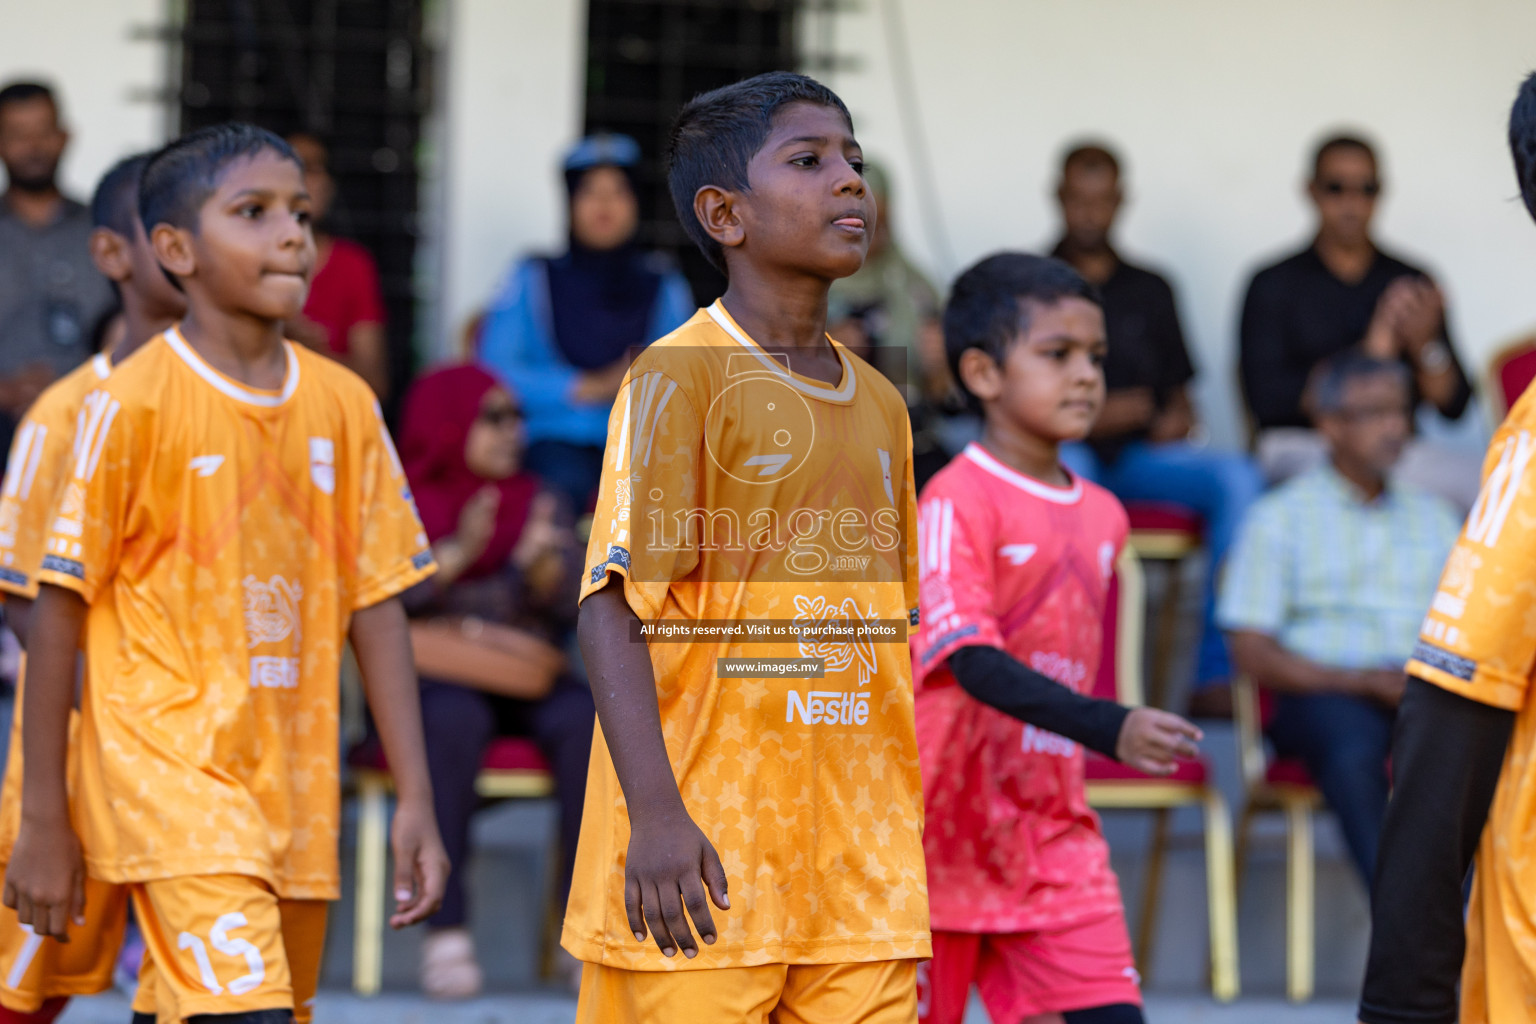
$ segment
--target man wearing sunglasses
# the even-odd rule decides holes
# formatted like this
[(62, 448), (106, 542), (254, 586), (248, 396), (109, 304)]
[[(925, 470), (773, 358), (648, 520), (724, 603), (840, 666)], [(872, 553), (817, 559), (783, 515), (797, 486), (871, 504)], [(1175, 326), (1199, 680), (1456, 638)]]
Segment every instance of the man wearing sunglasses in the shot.
[[(1241, 320), (1240, 367), (1244, 396), (1258, 434), (1255, 449), (1265, 473), (1274, 483), (1318, 464), (1325, 458), (1325, 444), (1311, 429), (1301, 400), (1309, 374), (1324, 359), (1357, 345), (1374, 358), (1400, 360), (1410, 371), (1415, 406), (1426, 404), (1448, 419), (1459, 419), (1469, 402), (1470, 388), (1447, 335), (1442, 294), (1424, 271), (1377, 248), (1370, 231), (1382, 187), (1377, 158), (1369, 143), (1355, 136), (1338, 135), (1325, 140), (1317, 149), (1307, 193), (1317, 212), (1317, 233), (1306, 249), (1256, 273), (1249, 286)], [(1464, 510), (1476, 498), (1477, 478), (1472, 461), (1418, 441), (1410, 444), (1396, 476), (1448, 498)]]

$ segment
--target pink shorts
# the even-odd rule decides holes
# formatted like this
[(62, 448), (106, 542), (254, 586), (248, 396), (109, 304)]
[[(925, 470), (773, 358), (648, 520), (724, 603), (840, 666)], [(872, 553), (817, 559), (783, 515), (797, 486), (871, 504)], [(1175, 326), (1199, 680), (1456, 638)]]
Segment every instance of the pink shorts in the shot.
[(919, 1018), (922, 1024), (962, 1024), (971, 985), (974, 981), (994, 1024), (1014, 1024), (1034, 1015), (1120, 1004), (1142, 1005), (1139, 984), (1123, 915), (1116, 913), (1060, 930), (1002, 934), (987, 934), (935, 931), (932, 936), (933, 960), (918, 967)]

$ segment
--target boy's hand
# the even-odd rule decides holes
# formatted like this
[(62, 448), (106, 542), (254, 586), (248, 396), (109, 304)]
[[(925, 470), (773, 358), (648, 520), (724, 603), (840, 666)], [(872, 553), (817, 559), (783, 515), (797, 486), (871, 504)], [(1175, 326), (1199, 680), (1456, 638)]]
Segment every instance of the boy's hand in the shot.
[(396, 911), (390, 918), (390, 927), (398, 929), (417, 923), (434, 913), (441, 904), (449, 871), (449, 860), (439, 834), (430, 804), (402, 800), (397, 806), (392, 825), (392, 845), (395, 862), (394, 879)]
[(712, 945), (718, 936), (705, 897), (706, 885), (710, 899), (720, 910), (729, 910), (726, 874), (716, 851), (685, 811), (679, 819), (668, 819), (649, 824), (633, 824), (626, 861), (624, 899), (629, 924), (637, 940), (643, 942), (648, 930), (664, 956), (672, 957), (679, 949), (691, 960), (699, 950), (687, 923), (690, 916), (700, 939)]
[(67, 928), (70, 921), (83, 925), (85, 905), (85, 871), (80, 842), (66, 820), (50, 826), (25, 823), (19, 833), (5, 877), (3, 903), (15, 911), (20, 925), (31, 926), (36, 935), (52, 937), (61, 942), (68, 942)]
[(1123, 723), (1116, 747), (1116, 756), (1119, 761), (1148, 775), (1169, 775), (1176, 769), (1176, 760), (1194, 758), (1199, 753), (1195, 744), (1204, 737), (1201, 729), (1177, 715), (1151, 708), (1139, 707), (1132, 710)]

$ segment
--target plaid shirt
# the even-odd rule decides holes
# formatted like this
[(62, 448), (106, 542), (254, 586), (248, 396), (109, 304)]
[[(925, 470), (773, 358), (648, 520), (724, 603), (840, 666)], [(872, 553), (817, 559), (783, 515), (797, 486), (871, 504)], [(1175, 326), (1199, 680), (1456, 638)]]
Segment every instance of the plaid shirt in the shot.
[(1224, 631), (1251, 630), (1276, 637), (1285, 650), (1319, 663), (1344, 668), (1375, 668), (1401, 666), (1412, 653), (1419, 628), (1461, 524), (1451, 507), (1438, 497), (1393, 486), (1370, 503), (1328, 464), (1277, 487), (1253, 506), (1227, 559), (1216, 618)]

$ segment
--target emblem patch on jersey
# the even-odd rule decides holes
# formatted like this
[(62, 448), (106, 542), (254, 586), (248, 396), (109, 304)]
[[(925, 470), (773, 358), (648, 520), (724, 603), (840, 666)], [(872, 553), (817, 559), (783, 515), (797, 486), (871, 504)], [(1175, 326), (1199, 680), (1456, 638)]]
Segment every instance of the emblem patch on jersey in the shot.
[(247, 576), (243, 582), (245, 591), (244, 608), (249, 648), (254, 648), (261, 644), (282, 642), (292, 636), (297, 644), (301, 638), (301, 626), (298, 606), (302, 596), (302, 588), (277, 574), (264, 583), (253, 574)]
[(309, 442), (311, 480), (319, 490), (328, 495), (333, 494), (335, 489), (335, 458), (333, 441), (326, 438), (310, 437)]
[[(878, 668), (873, 640), (867, 634), (851, 640), (820, 641), (801, 639), (798, 643), (801, 658), (822, 658), (828, 671), (843, 671), (857, 664), (859, 687), (867, 686)], [(818, 625), (830, 621), (844, 622), (856, 628), (866, 626), (877, 618), (873, 606), (862, 612), (852, 597), (845, 597), (839, 605), (833, 605), (822, 596), (810, 597), (798, 594), (794, 599), (796, 614), (793, 621), (798, 625)]]
[(189, 462), (188, 469), (193, 472), (199, 477), (205, 478), (213, 475), (221, 467), (225, 460), (224, 455), (205, 455), (192, 458)]

